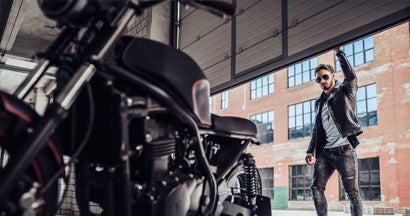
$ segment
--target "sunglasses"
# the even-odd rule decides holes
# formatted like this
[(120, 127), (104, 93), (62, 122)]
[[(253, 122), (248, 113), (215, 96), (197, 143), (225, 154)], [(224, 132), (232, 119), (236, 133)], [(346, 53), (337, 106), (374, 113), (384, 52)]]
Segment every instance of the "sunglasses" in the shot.
[(330, 76), (329, 78), (329, 75), (326, 74), (321, 77), (317, 77), (315, 81), (317, 82), (315, 83), (320, 83), (322, 79), (325, 80), (329, 80)]

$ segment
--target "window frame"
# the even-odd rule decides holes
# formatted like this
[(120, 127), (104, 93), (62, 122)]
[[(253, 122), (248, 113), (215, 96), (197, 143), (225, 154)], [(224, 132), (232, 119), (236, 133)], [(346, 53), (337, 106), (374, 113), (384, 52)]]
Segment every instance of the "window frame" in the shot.
[[(343, 49), (345, 53), (348, 60), (352, 67), (356, 67), (373, 61), (375, 60), (374, 49), (374, 39), (373, 35), (355, 41), (350, 43), (343, 46)], [(338, 59), (335, 55), (336, 68), (336, 72), (341, 72), (341, 67)], [(362, 60), (363, 58), (363, 63), (357, 63), (359, 57), (360, 55)], [(357, 47), (361, 45), (361, 48)]]
[[(270, 197), (272, 201), (274, 198), (274, 167), (268, 167), (266, 168), (260, 168), (258, 169), (262, 186), (262, 195), (265, 196)], [(263, 182), (267, 182), (270, 181), (271, 183), (272, 184), (267, 184)], [(268, 185), (272, 185), (272, 187), (267, 187)], [(272, 175), (269, 175), (270, 174)]]
[[(288, 86), (288, 88), (294, 87), (311, 81), (315, 79), (315, 69), (317, 66), (317, 56), (316, 56), (303, 61), (299, 62), (292, 65), (287, 68)], [(298, 81), (300, 77), (300, 82), (298, 82)]]
[[(378, 124), (378, 118), (377, 113), (378, 115), (377, 102), (377, 87), (376, 83), (372, 83), (372, 84), (365, 85), (358, 88), (358, 91), (356, 99), (356, 114), (361, 126), (364, 127), (373, 126), (377, 126)], [(360, 115), (365, 115), (365, 125), (363, 122), (359, 116), (362, 116)], [(361, 92), (364, 88), (364, 98), (358, 98), (361, 96)], [(370, 88), (374, 89), (374, 93), (369, 93), (370, 89)], [(361, 107), (361, 104), (364, 104), (365, 108)], [(374, 117), (376, 122), (372, 123), (374, 120), (372, 117)], [(364, 110), (364, 112), (359, 112), (359, 110)], [(369, 103), (373, 103), (370, 106)], [(373, 110), (368, 111), (370, 110), (369, 109), (375, 109)]]
[[(315, 99), (311, 99), (313, 100), (310, 100), (288, 106), (288, 140), (292, 140), (301, 138), (310, 137), (312, 134), (313, 127), (315, 122), (316, 115), (315, 110)], [(310, 102), (310, 111), (306, 112), (307, 107), (305, 105)], [(307, 116), (311, 122), (308, 124), (305, 123)], [(298, 113), (298, 106), (301, 106), (302, 110), (302, 111)], [(298, 136), (298, 131), (301, 130), (302, 133), (301, 136)], [(292, 107), (294, 107), (294, 113), (292, 116), (291, 110), (292, 112)], [(302, 121), (302, 125), (300, 126), (297, 121)], [(294, 118), (293, 124), (291, 124), (291, 119)], [(291, 125), (295, 125), (292, 128)], [(301, 127), (301, 129), (297, 129), (299, 128), (297, 127)]]
[[(274, 143), (274, 119), (275, 119), (273, 110), (271, 110), (269, 111), (263, 112), (255, 114), (250, 116), (249, 119), (255, 123), (257, 127), (264, 127), (266, 123), (267, 124), (270, 124), (270, 128), (263, 134), (262, 134), (259, 132), (263, 129), (258, 129), (258, 132), (257, 137), (259, 142), (260, 140), (260, 144), (269, 144)], [(268, 121), (265, 122), (263, 121), (264, 117), (264, 115), (268, 115), (265, 117)], [(264, 142), (265, 139), (261, 139), (261, 137), (263, 137), (267, 138), (267, 142)], [(257, 122), (259, 120), (262, 122)], [(271, 121), (268, 120), (273, 120)]]
[[(290, 165), (289, 168), (289, 201), (302, 201), (313, 200), (313, 197), (311, 191), (311, 185), (313, 174), (313, 166), (307, 165), (308, 164), (303, 164), (301, 165)], [(305, 185), (301, 187), (294, 187), (293, 185), (298, 185), (298, 181), (294, 184), (293, 183), (293, 179), (299, 179), (301, 176), (303, 181), (302, 185)], [(299, 189), (303, 191), (303, 199), (298, 199), (298, 193)], [(300, 175), (298, 172), (298, 168), (300, 168), (301, 166), (302, 172)], [(292, 199), (294, 194), (296, 190), (296, 199)], [(295, 169), (296, 173), (295, 177), (293, 174), (293, 169)]]
[[(358, 171), (359, 179), (358, 184), (359, 182), (359, 188), (362, 200), (365, 201), (381, 201), (381, 185), (380, 181), (381, 177), (380, 172), (380, 158), (378, 157), (369, 157), (371, 158), (366, 158), (358, 159)], [(339, 176), (339, 199), (340, 201), (344, 201), (348, 200), (347, 195), (344, 190), (342, 181), (340, 175)], [(367, 186), (371, 192), (369, 194), (370, 196), (374, 196), (374, 191), (378, 192), (379, 196), (375, 198), (372, 197), (368, 198), (363, 191)], [(372, 169), (370, 160), (377, 160), (378, 169), (376, 171)], [(361, 180), (363, 175), (367, 175), (367, 177), (369, 181), (367, 185), (362, 185)], [(377, 174), (379, 183), (377, 184), (372, 184), (371, 180), (373, 179), (374, 174)], [(359, 168), (363, 167), (361, 163), (367, 163), (368, 167), (367, 171)]]
[(229, 92), (227, 89), (226, 91), (222, 91), (221, 94), (221, 109), (224, 110), (228, 108), (229, 98)]
[(273, 72), (267, 75), (263, 76), (262, 76), (258, 78), (251, 81), (250, 84), (250, 100), (254, 100), (255, 99), (260, 98), (273, 93), (274, 91), (274, 74)]

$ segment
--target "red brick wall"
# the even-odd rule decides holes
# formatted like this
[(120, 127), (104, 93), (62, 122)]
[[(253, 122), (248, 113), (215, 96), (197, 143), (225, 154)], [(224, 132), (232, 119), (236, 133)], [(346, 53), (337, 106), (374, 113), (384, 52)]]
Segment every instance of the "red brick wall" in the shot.
[[(409, 23), (405, 23), (374, 35), (374, 61), (365, 64), (355, 68), (360, 86), (376, 83), (377, 91), (377, 108), (378, 122), (376, 126), (365, 127), (363, 135), (359, 136), (361, 143), (357, 149), (358, 158), (380, 157), (380, 170), (382, 201), (364, 201), (365, 206), (388, 206), (393, 207), (398, 211), (403, 207), (410, 207), (410, 186), (409, 182), (410, 176), (410, 54)], [(322, 92), (313, 81), (289, 88), (287, 86), (287, 68), (274, 72), (274, 93), (254, 100), (250, 100), (250, 87), (249, 83), (229, 90), (228, 109), (221, 110), (221, 94), (214, 95), (212, 99), (212, 112), (221, 115), (230, 115), (248, 118), (252, 115), (273, 110), (275, 115), (274, 128), (274, 144), (269, 144), (251, 147), (249, 151), (255, 156), (258, 168), (274, 167), (274, 179), (275, 187), (288, 187), (289, 181), (289, 165), (304, 164), (305, 151), (310, 138), (305, 138), (293, 140), (288, 140), (288, 106), (316, 98)], [(339, 202), (339, 192), (338, 175), (334, 174), (328, 184), (326, 193), (329, 203), (329, 208), (335, 210), (342, 210), (344, 206), (349, 205), (347, 201)], [(295, 209), (313, 209), (313, 202), (288, 201), (288, 207)], [(333, 50), (318, 56), (317, 63), (323, 63), (334, 64), (334, 55)], [(338, 73), (338, 79), (342, 79), (342, 74)]]

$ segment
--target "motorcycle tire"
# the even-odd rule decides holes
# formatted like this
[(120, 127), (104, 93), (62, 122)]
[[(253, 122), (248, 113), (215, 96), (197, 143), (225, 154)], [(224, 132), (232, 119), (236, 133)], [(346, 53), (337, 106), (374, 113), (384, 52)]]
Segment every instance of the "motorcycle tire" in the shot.
[[(6, 198), (6, 201), (0, 209), (0, 215), (22, 215), (27, 214), (31, 211), (40, 216), (48, 216), (55, 215), (58, 196), (58, 181), (54, 181), (48, 189), (38, 197), (35, 198), (34, 202), (38, 201), (40, 205), (36, 208), (32, 208), (24, 209), (20, 202), (22, 196), (36, 186), (36, 190), (41, 190), (55, 174), (61, 166), (61, 155), (51, 139), (48, 142), (48, 148), (42, 150), (32, 162), (30, 166), (23, 174), (13, 186), (10, 196)], [(19, 151), (23, 150), (24, 137), (27, 137), (27, 129), (32, 126), (39, 116), (29, 105), (6, 93), (0, 91), (0, 174), (4, 169), (10, 160), (19, 160), (14, 158)]]

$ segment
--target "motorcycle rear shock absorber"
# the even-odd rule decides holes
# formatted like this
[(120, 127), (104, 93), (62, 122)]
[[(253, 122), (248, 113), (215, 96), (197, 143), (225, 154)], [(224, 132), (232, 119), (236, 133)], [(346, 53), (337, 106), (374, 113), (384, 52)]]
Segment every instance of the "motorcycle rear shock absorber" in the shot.
[(244, 155), (245, 156), (244, 161), (245, 186), (249, 200), (249, 204), (252, 206), (256, 205), (257, 187), (257, 172), (254, 158), (252, 154), (249, 153)]

